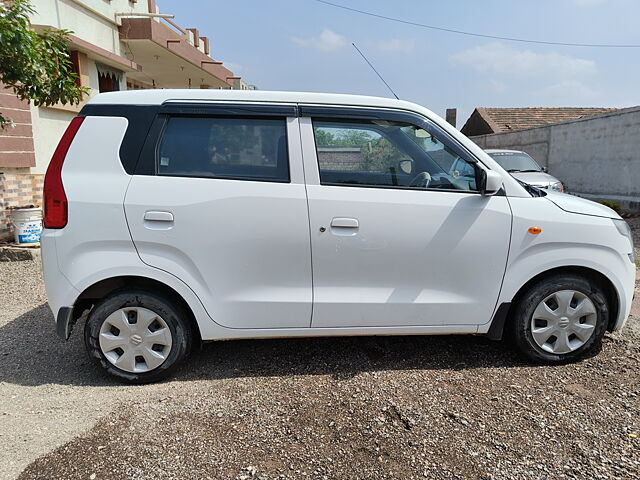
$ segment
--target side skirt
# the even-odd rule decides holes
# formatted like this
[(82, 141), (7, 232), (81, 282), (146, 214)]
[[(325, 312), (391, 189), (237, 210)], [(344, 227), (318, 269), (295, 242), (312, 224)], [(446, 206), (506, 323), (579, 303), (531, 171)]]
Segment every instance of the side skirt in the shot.
[(478, 330), (478, 325), (422, 326), (380, 327), (353, 327), (331, 328), (263, 329), (236, 329), (222, 328), (209, 324), (205, 328), (200, 324), (201, 334), (203, 341), (242, 339), (278, 338), (307, 337), (367, 336), (416, 335), (440, 335), (463, 334), (476, 334)]

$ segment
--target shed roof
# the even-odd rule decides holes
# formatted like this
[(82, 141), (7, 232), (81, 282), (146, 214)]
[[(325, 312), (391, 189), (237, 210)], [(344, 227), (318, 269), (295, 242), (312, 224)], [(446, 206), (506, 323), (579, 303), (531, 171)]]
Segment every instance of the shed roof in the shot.
[(493, 133), (498, 133), (519, 130), (530, 128), (607, 113), (619, 109), (615, 108), (589, 107), (539, 107), (517, 108), (499, 108), (477, 107), (464, 125), (461, 131), (469, 136)]

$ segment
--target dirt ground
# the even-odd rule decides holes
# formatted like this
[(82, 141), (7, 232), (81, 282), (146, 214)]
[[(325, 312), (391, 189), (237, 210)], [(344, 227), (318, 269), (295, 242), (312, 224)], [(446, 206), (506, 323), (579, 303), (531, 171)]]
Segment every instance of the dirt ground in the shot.
[[(206, 344), (168, 382), (142, 387), (123, 386), (109, 379), (84, 354), (80, 327), (66, 344), (55, 336), (53, 318), (47, 307), (38, 262), (0, 262), (0, 479), (45, 479), (253, 479), (383, 479), (387, 478), (474, 479), (627, 479), (640, 477), (640, 306), (637, 291), (633, 314), (622, 332), (606, 335), (601, 353), (576, 364), (556, 367), (528, 365), (503, 344), (472, 336), (343, 338), (241, 341)], [(636, 232), (640, 234), (640, 221), (632, 219)]]

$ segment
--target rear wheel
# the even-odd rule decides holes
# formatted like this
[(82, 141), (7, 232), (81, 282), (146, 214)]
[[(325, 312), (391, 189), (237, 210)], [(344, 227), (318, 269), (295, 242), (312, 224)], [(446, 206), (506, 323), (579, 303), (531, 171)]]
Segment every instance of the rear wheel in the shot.
[(192, 333), (187, 316), (183, 310), (150, 292), (142, 291), (118, 292), (106, 298), (91, 311), (85, 326), (85, 344), (89, 355), (97, 360), (111, 374), (124, 381), (132, 383), (149, 383), (165, 377), (188, 355), (192, 342)]
[(599, 349), (608, 323), (609, 313), (606, 296), (601, 287), (580, 276), (567, 274), (549, 277), (532, 286), (515, 307), (514, 332), (515, 342), (521, 352), (527, 357), (535, 361), (549, 363), (565, 363), (577, 360)]

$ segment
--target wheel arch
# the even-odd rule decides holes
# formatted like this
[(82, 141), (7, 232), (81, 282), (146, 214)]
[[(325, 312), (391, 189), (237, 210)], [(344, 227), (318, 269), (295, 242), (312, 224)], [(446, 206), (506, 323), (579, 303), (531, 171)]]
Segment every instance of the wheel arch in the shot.
[(599, 271), (585, 266), (559, 266), (539, 273), (531, 278), (520, 287), (510, 301), (501, 303), (496, 310), (492, 319), (487, 335), (490, 339), (501, 340), (505, 329), (510, 322), (514, 311), (523, 296), (531, 286), (549, 277), (560, 274), (574, 274), (582, 276), (586, 278), (591, 282), (597, 283), (604, 291), (609, 309), (609, 318), (607, 328), (608, 331), (612, 331), (616, 323), (620, 306), (620, 300), (619, 295), (612, 281)]
[(138, 275), (124, 275), (101, 279), (87, 287), (83, 290), (74, 303), (70, 321), (69, 332), (78, 319), (93, 308), (97, 302), (117, 291), (124, 290), (130, 287), (147, 290), (152, 293), (158, 293), (165, 298), (176, 303), (187, 313), (194, 337), (200, 343), (201, 337), (200, 329), (193, 310), (189, 304), (180, 293), (167, 284), (155, 279)]

